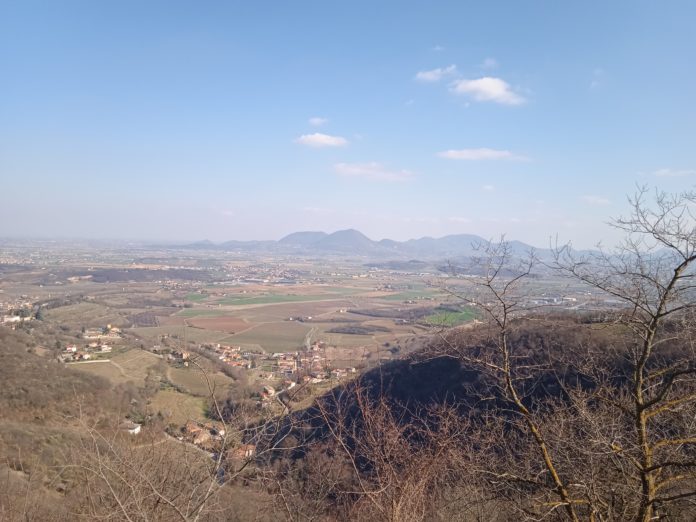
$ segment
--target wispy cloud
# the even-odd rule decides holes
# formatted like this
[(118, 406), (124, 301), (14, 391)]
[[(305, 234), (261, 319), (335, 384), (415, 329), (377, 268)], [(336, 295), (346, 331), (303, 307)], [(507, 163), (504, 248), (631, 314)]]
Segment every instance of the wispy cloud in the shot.
[(431, 70), (418, 72), (415, 77), (418, 81), (433, 83), (438, 82), (444, 78), (452, 76), (456, 74), (457, 70), (456, 65), (453, 64), (443, 68), (438, 68)]
[(445, 50), (445, 47), (441, 45), (436, 45), (432, 47), (432, 50), (436, 52), (441, 52)]
[(486, 148), (469, 148), (471, 149), (448, 150), (440, 152), (437, 155), (442, 158), (460, 160), (476, 161), (485, 160), (514, 160), (523, 161), (529, 159), (524, 156), (517, 155), (507, 150), (501, 150)]
[(456, 94), (466, 95), (477, 101), (488, 101), (506, 105), (521, 105), (527, 101), (524, 97), (514, 92), (509, 84), (500, 78), (492, 77), (483, 77), (475, 80), (463, 79), (454, 81), (451, 86), (451, 91)]
[(308, 121), (310, 125), (317, 127), (321, 126), (325, 124), (329, 121), (327, 118), (319, 117), (313, 117), (308, 120)]
[(581, 197), (582, 201), (589, 205), (596, 206), (605, 206), (611, 204), (610, 200), (605, 197), (596, 195), (586, 195)]
[(456, 216), (448, 217), (448, 221), (456, 223), (470, 223), (473, 221), (469, 218)]
[(369, 162), (367, 163), (339, 163), (334, 166), (337, 173), (343, 176), (350, 177), (357, 177), (372, 180), (383, 181), (400, 182), (405, 181), (413, 177), (413, 173), (407, 170), (391, 170), (381, 163), (375, 162)]
[(662, 168), (653, 172), (653, 175), (660, 177), (680, 177), (696, 175), (696, 170), (692, 169), (678, 169)]
[(490, 57), (486, 57), (480, 66), (484, 69), (494, 69), (498, 67), (499, 65), (496, 59)]
[(489, 192), (495, 191), (495, 187), (492, 185), (483, 185), (482, 188), (482, 190)]
[(344, 138), (339, 136), (335, 136), (319, 133), (303, 135), (296, 139), (296, 143), (316, 148), (329, 147), (339, 147), (346, 146), (349, 142)]

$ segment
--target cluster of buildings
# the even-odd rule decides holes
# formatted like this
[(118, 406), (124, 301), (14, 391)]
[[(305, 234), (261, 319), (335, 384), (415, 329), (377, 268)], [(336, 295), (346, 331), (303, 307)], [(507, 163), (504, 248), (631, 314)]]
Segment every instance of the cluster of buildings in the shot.
[(93, 342), (79, 348), (76, 344), (67, 345), (59, 356), (60, 360), (64, 362), (75, 362), (93, 359), (98, 354), (110, 354), (113, 348), (111, 345)]
[(216, 344), (209, 347), (211, 349), (218, 355), (218, 359), (229, 366), (251, 369), (253, 364), (254, 354), (246, 352), (242, 353), (240, 347), (236, 347), (224, 345)]
[(331, 368), (330, 362), (325, 355), (326, 344), (322, 341), (316, 341), (310, 347), (309, 351), (276, 353), (269, 357), (273, 371), (269, 377), (287, 378), (301, 376), (302, 382), (318, 383), (331, 378), (342, 379), (357, 371), (354, 367), (344, 368)]
[(33, 301), (25, 294), (20, 297), (14, 298), (7, 300), (0, 301), (0, 325), (8, 326), (12, 328), (26, 321), (31, 321), (34, 317), (34, 308)]
[(66, 346), (59, 355), (59, 359), (64, 362), (72, 362), (83, 361), (97, 358), (97, 355), (108, 354), (112, 352), (113, 348), (112, 343), (122, 339), (122, 334), (119, 328), (108, 325), (103, 328), (95, 328), (85, 329), (82, 333), (82, 339), (89, 342), (79, 344), (72, 343)]
[(215, 445), (221, 442), (226, 432), (223, 424), (211, 421), (204, 423), (197, 422), (193, 420), (189, 420), (182, 429), (182, 435), (179, 439), (204, 448), (205, 449), (214, 449)]
[[(325, 355), (326, 344), (322, 341), (316, 341), (310, 346), (308, 351), (298, 351), (264, 354), (242, 351), (241, 347), (217, 344), (209, 344), (201, 345), (201, 348), (214, 352), (219, 360), (229, 366), (250, 370), (254, 368), (260, 368), (260, 378), (264, 380), (283, 379), (293, 379), (297, 381), (301, 378), (303, 382), (318, 383), (333, 378), (342, 379), (355, 372), (356, 368), (332, 368), (330, 362)], [(188, 352), (171, 352), (168, 357), (181, 362), (185, 365), (189, 357)]]
[(104, 328), (91, 328), (84, 331), (82, 335), (83, 339), (90, 340), (95, 340), (99, 341), (108, 340), (118, 340), (122, 338), (122, 334), (120, 329), (112, 325), (108, 325)]
[(306, 280), (308, 276), (307, 271), (289, 268), (283, 264), (267, 263), (257, 263), (246, 266), (227, 265), (227, 276), (233, 278), (237, 283), (256, 284), (279, 284), (283, 285), (300, 283)]
[(32, 320), (33, 318), (31, 315), (27, 316), (21, 315), (0, 315), (0, 324), (8, 326), (13, 326), (19, 323), (23, 323), (23, 322)]

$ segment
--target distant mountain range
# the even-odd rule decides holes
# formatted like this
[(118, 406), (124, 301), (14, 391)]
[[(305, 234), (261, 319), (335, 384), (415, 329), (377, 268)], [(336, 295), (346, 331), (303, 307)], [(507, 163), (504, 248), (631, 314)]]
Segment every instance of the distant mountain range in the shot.
[[(304, 255), (338, 255), (377, 259), (456, 259), (475, 255), (478, 247), (488, 244), (487, 240), (477, 235), (467, 234), (450, 235), (439, 238), (426, 237), (404, 241), (385, 239), (378, 241), (372, 240), (356, 229), (346, 229), (329, 234), (321, 231), (303, 231), (290, 234), (277, 241), (229, 241), (217, 244), (207, 240), (185, 245), (184, 248), (252, 252), (281, 253)], [(539, 255), (546, 256), (550, 251), (542, 249), (535, 249), (531, 246), (518, 241), (509, 241), (514, 255), (522, 255), (534, 249)]]

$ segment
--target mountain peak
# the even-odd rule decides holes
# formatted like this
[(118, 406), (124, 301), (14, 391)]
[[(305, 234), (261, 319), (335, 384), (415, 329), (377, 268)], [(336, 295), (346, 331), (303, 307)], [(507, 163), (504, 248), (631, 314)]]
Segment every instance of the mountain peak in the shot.
[(299, 231), (286, 235), (277, 242), (285, 245), (308, 246), (315, 243), (328, 236), (327, 232), (319, 231)]

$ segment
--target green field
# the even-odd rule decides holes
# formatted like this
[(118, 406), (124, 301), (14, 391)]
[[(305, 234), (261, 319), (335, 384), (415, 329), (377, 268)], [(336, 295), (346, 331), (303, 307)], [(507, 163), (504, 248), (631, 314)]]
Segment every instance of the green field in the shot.
[(435, 313), (425, 317), (425, 322), (426, 322), (434, 326), (449, 327), (457, 326), (473, 320), (476, 316), (475, 311), (467, 310), (457, 312), (449, 311), (443, 311)]
[(230, 313), (229, 310), (219, 310), (200, 308), (188, 308), (190, 309), (185, 309), (179, 312), (175, 315), (183, 317), (214, 317), (227, 315)]
[(326, 300), (339, 299), (344, 296), (337, 294), (305, 295), (289, 294), (270, 294), (255, 297), (233, 298), (226, 298), (218, 301), (219, 304), (237, 306), (243, 305), (264, 304), (290, 303), (295, 302), (306, 302)]
[(190, 293), (184, 298), (188, 301), (197, 302), (204, 300), (208, 297), (208, 294), (196, 293)]
[(407, 291), (401, 292), (394, 294), (388, 295), (380, 298), (389, 301), (396, 301), (417, 300), (423, 298), (427, 298), (431, 297), (434, 298), (441, 297), (444, 295), (440, 292), (428, 290), (411, 290)]

